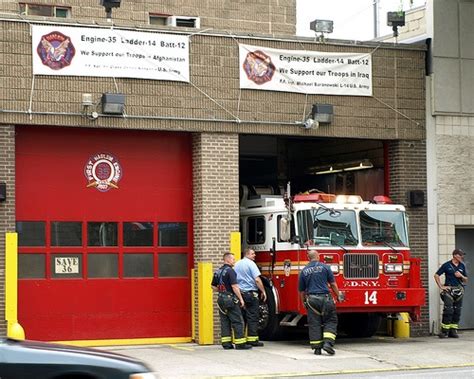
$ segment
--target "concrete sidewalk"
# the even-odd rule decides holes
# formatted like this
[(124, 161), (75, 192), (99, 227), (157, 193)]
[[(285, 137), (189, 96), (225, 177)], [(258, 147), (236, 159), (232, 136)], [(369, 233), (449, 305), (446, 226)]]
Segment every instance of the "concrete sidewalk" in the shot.
[(462, 331), (459, 339), (440, 339), (435, 336), (406, 339), (395, 339), (391, 337), (375, 337), (368, 339), (342, 339), (337, 341), (335, 356), (315, 356), (306, 341), (289, 341), (265, 342), (265, 346), (243, 351), (223, 350), (220, 345), (202, 346), (194, 344), (160, 345), (133, 347), (109, 347), (104, 349), (136, 357), (148, 363), (156, 371), (158, 378), (262, 378), (312, 376), (340, 373), (379, 373), (385, 371), (430, 368), (459, 367), (472, 367), (472, 373), (470, 377), (474, 377), (474, 331)]

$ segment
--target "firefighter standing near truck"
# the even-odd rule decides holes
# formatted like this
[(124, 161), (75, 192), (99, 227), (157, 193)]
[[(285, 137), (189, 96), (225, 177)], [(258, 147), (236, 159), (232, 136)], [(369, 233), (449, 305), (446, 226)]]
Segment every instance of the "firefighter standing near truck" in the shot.
[(299, 277), (299, 289), (301, 301), (306, 307), (308, 316), (309, 336), (311, 348), (314, 349), (314, 354), (321, 355), (323, 349), (330, 355), (335, 355), (334, 347), (337, 329), (337, 317), (335, 304), (329, 290), (329, 285), (338, 299), (342, 300), (341, 295), (339, 291), (333, 274), (329, 266), (318, 261), (318, 251), (309, 249), (308, 254), (309, 263), (302, 270)]
[(224, 349), (233, 349), (232, 338), (232, 329), (234, 332), (234, 341), (236, 349), (249, 349), (252, 347), (246, 344), (246, 340), (244, 332), (244, 323), (240, 307), (244, 308), (245, 304), (238, 286), (235, 272), (233, 268), (235, 261), (234, 255), (230, 253), (225, 253), (223, 257), (224, 265), (217, 270), (214, 275), (211, 283), (212, 289), (218, 292), (218, 297), (217, 302), (219, 310), (221, 329), (221, 342)]
[[(441, 291), (440, 295), (444, 304), (442, 317), (441, 328), (439, 338), (460, 338), (457, 333), (458, 325), (460, 319), (464, 292), (464, 287), (468, 280), (466, 268), (463, 262), (465, 253), (459, 249), (455, 249), (452, 254), (452, 259), (444, 263), (435, 274), (434, 278)], [(440, 276), (445, 274), (445, 284), (441, 284)]]
[(243, 313), (247, 326), (247, 343), (250, 345), (255, 347), (264, 346), (262, 342), (259, 341), (258, 331), (259, 309), (260, 304), (259, 299), (259, 290), (262, 301), (266, 302), (266, 292), (260, 277), (261, 273), (255, 262), (255, 251), (251, 249), (246, 249), (244, 253), (244, 258), (237, 262), (235, 266), (235, 270), (237, 274), (237, 281), (246, 305), (245, 309), (243, 309)]

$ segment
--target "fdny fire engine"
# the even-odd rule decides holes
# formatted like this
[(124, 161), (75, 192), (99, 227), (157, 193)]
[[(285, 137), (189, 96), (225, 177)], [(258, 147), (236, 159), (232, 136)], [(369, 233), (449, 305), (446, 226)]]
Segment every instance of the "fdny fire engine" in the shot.
[(425, 292), (421, 285), (420, 272), (420, 260), (410, 256), (407, 219), (404, 206), (393, 204), (386, 196), (377, 196), (371, 201), (364, 201), (358, 196), (335, 195), (312, 191), (290, 197), (288, 187), (285, 195), (250, 195), (245, 186), (242, 192), (240, 214), (243, 247), (255, 250), (257, 263), (263, 275), (268, 300), (266, 304), (261, 304), (261, 338), (271, 339), (278, 336), (283, 327), (292, 327), (304, 324), (306, 311), (298, 295), (298, 276), (301, 270), (308, 262), (307, 251), (313, 249), (318, 251), (320, 261), (330, 266), (339, 288), (343, 294), (344, 300), (337, 305), (339, 327), (351, 336), (368, 337), (376, 332), (383, 317), (395, 317), (397, 313), (408, 312), (413, 320), (419, 320), (421, 306), (425, 303)]

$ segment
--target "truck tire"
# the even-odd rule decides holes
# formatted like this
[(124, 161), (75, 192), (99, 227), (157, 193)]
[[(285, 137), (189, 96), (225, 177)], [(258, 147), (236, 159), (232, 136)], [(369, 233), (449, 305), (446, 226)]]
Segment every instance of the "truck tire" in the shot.
[(339, 325), (341, 330), (345, 332), (347, 336), (357, 338), (372, 337), (377, 331), (380, 325), (381, 319), (381, 315), (377, 313), (351, 313), (349, 314), (339, 314)]
[(275, 340), (279, 338), (281, 334), (281, 328), (279, 324), (279, 316), (276, 312), (276, 305), (274, 295), (272, 291), (271, 287), (265, 286), (267, 301), (265, 302), (260, 301), (259, 328), (259, 338), (266, 340)]

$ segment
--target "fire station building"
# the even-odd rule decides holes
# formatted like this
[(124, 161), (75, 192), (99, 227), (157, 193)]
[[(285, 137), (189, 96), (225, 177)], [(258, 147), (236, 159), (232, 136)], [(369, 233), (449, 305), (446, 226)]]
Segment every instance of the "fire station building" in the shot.
[[(6, 261), (8, 232), (17, 232), (18, 271), (16, 315), (28, 338), (51, 341), (140, 341), (147, 342), (200, 340), (202, 310), (197, 299), (208, 286), (200, 282), (199, 263), (211, 262), (217, 269), (223, 253), (230, 249), (230, 234), (239, 230), (239, 186), (245, 184), (283, 186), (290, 180), (296, 192), (311, 188), (342, 193), (358, 193), (365, 197), (383, 193), (408, 208), (411, 255), (421, 258), (422, 282), (427, 285), (426, 147), (425, 142), (425, 46), (340, 41), (295, 37), (295, 0), (273, 1), (232, 1), (213, 2), (122, 1), (108, 22), (99, 1), (54, 2), (37, 0), (32, 3), (2, 2), (0, 45), (0, 188), (0, 315), (9, 310), (3, 289), (10, 265)], [(351, 163), (366, 169), (320, 175), (316, 173)], [(428, 332), (428, 312), (425, 306), (421, 322), (412, 325), (412, 334)], [(0, 322), (0, 335), (7, 335), (7, 321)], [(214, 332), (219, 335), (217, 314), (214, 310)]]

